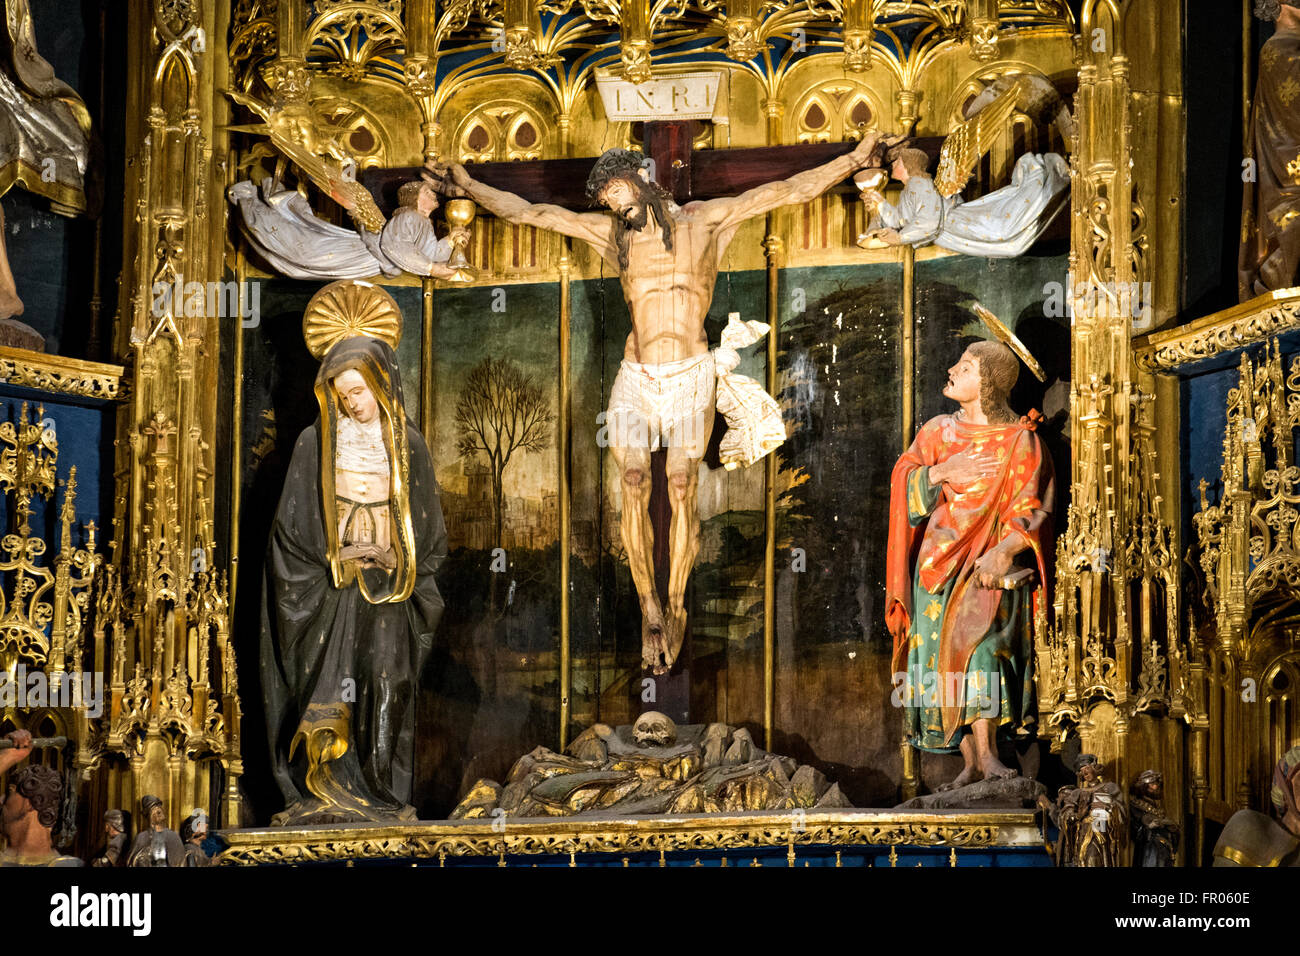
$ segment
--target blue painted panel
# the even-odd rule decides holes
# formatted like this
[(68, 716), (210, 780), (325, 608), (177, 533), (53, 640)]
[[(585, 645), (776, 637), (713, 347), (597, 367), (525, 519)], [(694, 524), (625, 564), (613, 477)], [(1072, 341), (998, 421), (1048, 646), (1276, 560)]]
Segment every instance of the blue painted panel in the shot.
[[(76, 468), (77, 495), (75, 503), (77, 522), (73, 532), (73, 545), (83, 546), (85, 526), (92, 521), (96, 524), (99, 550), (104, 551), (111, 533), (114, 419), (116, 405), (105, 403), (80, 403), (65, 396), (48, 394), (29, 389), (0, 385), (0, 422), (18, 422), (24, 401), (29, 405), (29, 420), (35, 420), (40, 406), (44, 407), (43, 418), (54, 422), (59, 450), (57, 475), (59, 484), (53, 507), (41, 500), (36, 501), (31, 523), (34, 533), (41, 535), (51, 544), (50, 558), (57, 544), (58, 512), (64, 500), (65, 484), (72, 468)], [(0, 519), (7, 530), (10, 526), (10, 495), (0, 497)]]

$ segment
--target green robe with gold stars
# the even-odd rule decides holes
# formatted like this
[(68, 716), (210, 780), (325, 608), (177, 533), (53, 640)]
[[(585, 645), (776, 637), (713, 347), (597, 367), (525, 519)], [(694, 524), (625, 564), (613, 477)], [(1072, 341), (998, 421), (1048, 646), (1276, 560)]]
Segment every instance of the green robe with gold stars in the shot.
[[(1029, 418), (1007, 425), (968, 425), (947, 414), (928, 421), (896, 465), (891, 487), (887, 619), (895, 640), (894, 704), (903, 708), (905, 736), (919, 749), (943, 753), (956, 751), (970, 723), (977, 718), (993, 718), (999, 726), (1018, 728), (1034, 718), (1031, 629), (1036, 601), (1046, 600), (1041, 584), (1046, 578), (1043, 551), (1053, 490), (1050, 462)], [(972, 570), (979, 558), (1012, 536), (1033, 556), (1039, 587), (1010, 586), (987, 588), (977, 586)], [(967, 449), (996, 458), (1000, 468), (993, 476), (966, 483), (930, 484), (930, 468)]]

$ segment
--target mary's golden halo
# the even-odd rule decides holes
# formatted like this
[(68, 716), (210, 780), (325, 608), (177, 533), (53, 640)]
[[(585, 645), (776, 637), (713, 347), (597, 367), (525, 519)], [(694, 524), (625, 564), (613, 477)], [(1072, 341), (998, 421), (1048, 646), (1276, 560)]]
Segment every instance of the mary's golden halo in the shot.
[(349, 337), (366, 336), (384, 341), (395, 350), (400, 340), (402, 316), (400, 309), (391, 295), (380, 287), (362, 280), (340, 280), (329, 284), (318, 291), (309, 302), (303, 316), (303, 332), (306, 345), (313, 356), (320, 361), (334, 344)]
[(997, 340), (1008, 346), (1040, 382), (1046, 382), (1046, 375), (1041, 365), (1010, 329), (996, 316), (976, 301), (972, 308)]

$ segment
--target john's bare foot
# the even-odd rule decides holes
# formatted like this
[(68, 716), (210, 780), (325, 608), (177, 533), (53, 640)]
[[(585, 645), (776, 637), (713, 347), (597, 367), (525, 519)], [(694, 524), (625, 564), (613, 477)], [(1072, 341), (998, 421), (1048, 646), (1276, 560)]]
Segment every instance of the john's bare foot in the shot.
[(962, 788), (977, 781), (980, 776), (979, 770), (974, 765), (968, 765), (949, 783), (942, 785), (938, 788), (940, 792)]
[(1007, 767), (991, 754), (981, 757), (981, 767), (984, 778), (988, 780), (1008, 779), (1018, 776), (1018, 771)]

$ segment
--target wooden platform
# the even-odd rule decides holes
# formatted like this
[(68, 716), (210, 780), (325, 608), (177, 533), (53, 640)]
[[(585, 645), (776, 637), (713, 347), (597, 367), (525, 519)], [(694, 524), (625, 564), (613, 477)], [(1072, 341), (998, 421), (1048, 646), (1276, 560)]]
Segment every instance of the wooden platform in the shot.
[(350, 825), (224, 830), (217, 835), (229, 845), (215, 860), (220, 865), (298, 865), (389, 861), (431, 865), (467, 863), (510, 865), (548, 863), (627, 865), (631, 862), (687, 865), (703, 856), (713, 860), (734, 855), (737, 864), (784, 850), (791, 866), (798, 858), (840, 861), (846, 853), (861, 861), (889, 855), (891, 862), (901, 854), (936, 859), (939, 865), (960, 865), (965, 856), (971, 865), (988, 865), (995, 856), (1013, 854), (1020, 865), (1049, 865), (1037, 815), (1030, 811), (797, 810), (793, 811), (639, 817), (606, 815), (561, 818), (434, 821), (382, 826)]

